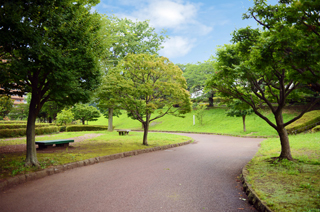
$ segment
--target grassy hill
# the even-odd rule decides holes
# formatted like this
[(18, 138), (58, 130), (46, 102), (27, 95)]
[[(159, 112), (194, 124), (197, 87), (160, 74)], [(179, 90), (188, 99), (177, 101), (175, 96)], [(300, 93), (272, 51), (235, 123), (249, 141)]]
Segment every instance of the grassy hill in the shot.
[[(271, 127), (263, 120), (255, 114), (246, 117), (246, 124), (247, 132), (243, 132), (242, 117), (230, 117), (226, 116), (225, 112), (226, 108), (220, 108), (216, 107), (211, 109), (206, 110), (203, 120), (203, 125), (200, 125), (196, 118), (196, 123), (197, 124), (193, 125), (193, 119), (194, 111), (188, 114), (187, 113), (185, 118), (180, 118), (169, 115), (165, 115), (165, 116), (150, 123), (150, 130), (167, 131), (174, 131), (197, 132), (215, 133), (224, 134), (236, 135), (263, 136), (276, 136), (277, 134), (275, 130)], [(116, 129), (141, 129), (141, 124), (139, 121), (128, 118), (124, 110), (123, 113), (119, 118), (114, 116), (114, 125)], [(101, 117), (98, 121), (89, 122), (89, 125), (107, 125), (108, 121), (105, 117)], [(288, 120), (295, 116), (295, 113), (289, 112), (284, 112), (284, 121)], [(265, 111), (264, 115), (273, 120), (273, 116), (272, 113)]]

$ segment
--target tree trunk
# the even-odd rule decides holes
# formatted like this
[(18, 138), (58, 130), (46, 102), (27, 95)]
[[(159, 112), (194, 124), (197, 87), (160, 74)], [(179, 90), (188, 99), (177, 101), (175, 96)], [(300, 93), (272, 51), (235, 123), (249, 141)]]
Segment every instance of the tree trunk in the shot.
[(280, 160), (284, 159), (293, 160), (291, 153), (289, 141), (288, 135), (286, 130), (284, 126), (283, 125), (283, 121), (282, 112), (280, 112), (279, 115), (275, 115), (276, 122), (277, 124), (277, 131), (279, 135), (281, 144), (281, 153), (279, 157)]
[(26, 155), (25, 166), (39, 166), (39, 163), (37, 159), (36, 149), (35, 140), (35, 123), (37, 115), (36, 102), (32, 97), (31, 100), (29, 108), (29, 113), (28, 117), (26, 133), (27, 141), (27, 151)]
[(214, 93), (210, 94), (209, 99), (209, 107), (213, 107), (214, 106), (213, 103), (213, 94)]
[(245, 121), (246, 115), (244, 115), (243, 117), (242, 115), (243, 123), (243, 128), (244, 132), (246, 132), (246, 128)]
[(149, 126), (150, 115), (152, 114), (146, 114), (146, 121), (141, 124), (143, 124), (144, 132), (143, 141), (143, 145), (149, 146), (148, 145), (147, 139)]
[(108, 131), (112, 132), (113, 130), (113, 108), (109, 108), (108, 111)]
[(52, 123), (52, 119), (53, 118), (49, 117), (49, 123)]
[(82, 119), (82, 124), (85, 125), (85, 121), (86, 120)]
[(148, 146), (148, 142), (147, 139), (148, 133), (149, 123), (148, 122), (144, 122), (143, 124), (144, 126), (144, 130), (143, 141), (143, 145), (144, 145)]

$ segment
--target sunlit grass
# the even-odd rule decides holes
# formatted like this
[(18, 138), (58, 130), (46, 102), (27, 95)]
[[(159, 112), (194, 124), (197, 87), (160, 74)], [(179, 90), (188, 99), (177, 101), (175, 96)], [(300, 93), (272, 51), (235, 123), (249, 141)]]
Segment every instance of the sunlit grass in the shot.
[(278, 138), (267, 139), (261, 143), (261, 147), (256, 155), (248, 165), (249, 177), (248, 175), (249, 182), (253, 187), (255, 191), (262, 200), (265, 201), (270, 208), (275, 211), (281, 211), (285, 212), (290, 211), (319, 211), (320, 207), (320, 133), (306, 134), (301, 134), (289, 137), (290, 141), (292, 155), (295, 160), (291, 161), (284, 160), (279, 162), (270, 158), (279, 156), (280, 152), (280, 142)]
[[(181, 118), (169, 115), (165, 115), (165, 116), (150, 123), (150, 130), (169, 131), (200, 132), (213, 133), (236, 135), (261, 136), (276, 136), (277, 132), (263, 120), (261, 118), (254, 114), (247, 116), (246, 121), (246, 125), (247, 131), (243, 133), (243, 126), (241, 117), (230, 117), (226, 116), (225, 112), (226, 108), (215, 108), (204, 111), (205, 113), (203, 121), (203, 125), (200, 125), (196, 119), (196, 125), (193, 125), (193, 116), (196, 112), (194, 111), (185, 115), (185, 118)], [(114, 125), (116, 129), (141, 129), (142, 125), (139, 121), (128, 118), (124, 110), (123, 113), (119, 118), (114, 116)], [(105, 117), (101, 117), (98, 121), (93, 122), (89, 122), (89, 125), (107, 125), (108, 121)], [(293, 113), (283, 113), (284, 121), (290, 120), (296, 115)], [(270, 120), (274, 121), (273, 115), (269, 112), (263, 112)]]
[[(75, 143), (66, 149), (62, 149), (52, 152), (45, 153), (37, 150), (37, 157), (40, 163), (42, 169), (56, 165), (60, 165), (72, 162), (108, 155), (135, 150), (155, 147), (184, 142), (190, 140), (189, 137), (171, 134), (155, 133), (149, 133), (148, 138), (148, 142), (149, 146), (142, 145), (143, 133), (139, 132), (131, 132), (126, 136), (119, 136), (117, 132), (100, 131), (95, 133), (100, 133), (103, 135), (80, 142)], [(5, 178), (32, 171), (40, 170), (35, 167), (24, 167), (25, 152), (21, 152), (19, 153), (8, 153), (0, 155), (0, 178)], [(71, 138), (85, 134), (92, 133), (92, 131), (88, 132), (68, 132), (57, 134), (49, 139), (57, 139)], [(48, 139), (46, 135), (42, 140)]]

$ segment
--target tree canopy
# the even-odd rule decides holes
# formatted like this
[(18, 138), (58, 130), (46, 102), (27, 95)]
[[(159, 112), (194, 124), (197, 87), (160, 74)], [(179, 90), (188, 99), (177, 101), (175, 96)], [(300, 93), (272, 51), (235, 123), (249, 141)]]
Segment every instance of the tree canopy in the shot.
[(83, 125), (85, 124), (85, 121), (95, 121), (100, 117), (100, 113), (98, 109), (92, 106), (90, 106), (87, 104), (76, 104), (72, 109), (73, 115), (74, 113), (74, 118), (77, 120), (81, 120)]
[[(154, 28), (149, 25), (149, 21), (137, 21), (135, 22), (129, 19), (123, 19), (113, 16), (107, 17), (107, 15), (104, 19), (106, 29), (110, 34), (111, 45), (110, 46), (110, 52), (105, 59), (106, 63), (106, 75), (108, 75), (109, 71), (117, 66), (118, 62), (123, 59), (126, 55), (130, 53), (135, 54), (143, 53), (156, 54), (162, 48), (161, 44), (163, 43), (166, 38), (163, 31), (160, 34), (156, 33)], [(113, 120), (113, 116), (117, 116), (121, 114), (120, 109), (116, 103), (112, 101), (112, 96), (108, 97), (108, 101), (106, 95), (103, 101), (98, 100), (95, 100), (99, 102), (98, 106), (100, 109), (108, 119), (108, 130), (112, 132)]]
[(27, 152), (26, 165), (38, 165), (35, 147), (35, 118), (46, 101), (51, 100), (71, 105), (78, 101), (85, 102), (89, 99), (92, 92), (100, 83), (101, 71), (101, 58), (105, 56), (107, 35), (102, 35), (101, 15), (89, 12), (92, 6), (99, 2), (95, 0), (81, 0), (77, 1), (71, 0), (55, 1), (43, 0), (27, 1), (15, 0), (16, 1), (6, 0), (1, 3), (0, 14), (0, 53), (2, 60), (0, 64), (0, 84), (2, 89), (0, 93), (24, 95), (27, 91), (31, 93), (31, 100), (30, 104), (27, 128)]
[(2, 95), (0, 95), (0, 117), (4, 118), (4, 117), (8, 115), (11, 110), (12, 110), (14, 101), (10, 96)]
[[(137, 120), (143, 124), (144, 128), (144, 133), (143, 144), (148, 146), (147, 138), (149, 123), (168, 114), (179, 116), (191, 111), (191, 105), (189, 92), (186, 89), (186, 81), (179, 67), (170, 62), (167, 58), (154, 55), (144, 54), (128, 54), (124, 59), (120, 61), (116, 68), (110, 71), (103, 83), (99, 95), (101, 100), (103, 100), (105, 96), (108, 97), (112, 96), (112, 100), (122, 109), (126, 110), (130, 117)], [(175, 105), (179, 105), (179, 107), (172, 107)]]

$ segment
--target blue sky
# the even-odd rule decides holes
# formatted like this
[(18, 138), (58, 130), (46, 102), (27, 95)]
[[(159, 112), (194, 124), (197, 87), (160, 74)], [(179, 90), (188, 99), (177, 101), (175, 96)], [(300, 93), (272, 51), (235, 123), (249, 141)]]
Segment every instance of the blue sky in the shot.
[[(169, 60), (175, 63), (193, 63), (202, 62), (209, 59), (211, 55), (214, 55), (217, 46), (230, 43), (231, 33), (236, 29), (248, 26), (255, 28), (259, 27), (253, 19), (247, 20), (242, 20), (242, 14), (246, 12), (248, 8), (253, 5), (253, 1), (245, 0), (204, 0), (200, 1), (194, 0), (190, 1), (180, 0), (100, 0), (100, 3), (93, 8), (100, 13), (109, 15), (113, 14), (120, 18), (127, 18), (142, 21), (147, 19), (150, 20), (150, 25), (155, 28), (159, 34), (162, 29), (167, 30), (166, 34), (170, 38), (163, 44), (164, 48), (158, 54), (169, 58)], [(275, 3), (277, 0), (272, 0), (271, 3)]]

